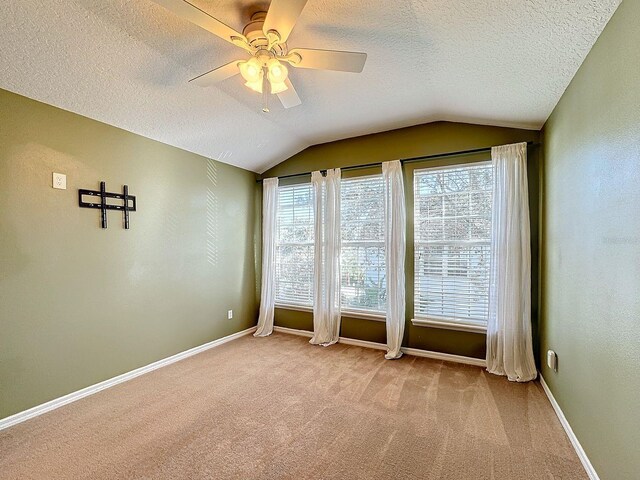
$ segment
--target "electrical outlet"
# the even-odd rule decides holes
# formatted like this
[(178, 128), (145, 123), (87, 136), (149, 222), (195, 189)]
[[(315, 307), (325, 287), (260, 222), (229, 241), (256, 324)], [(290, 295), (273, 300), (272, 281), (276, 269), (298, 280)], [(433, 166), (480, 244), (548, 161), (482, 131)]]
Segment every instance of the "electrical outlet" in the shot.
[(53, 172), (52, 179), (52, 184), (53, 188), (58, 189), (66, 189), (66, 176), (65, 174), (57, 173)]
[(233, 317), (233, 310), (228, 310), (228, 319), (232, 319)]

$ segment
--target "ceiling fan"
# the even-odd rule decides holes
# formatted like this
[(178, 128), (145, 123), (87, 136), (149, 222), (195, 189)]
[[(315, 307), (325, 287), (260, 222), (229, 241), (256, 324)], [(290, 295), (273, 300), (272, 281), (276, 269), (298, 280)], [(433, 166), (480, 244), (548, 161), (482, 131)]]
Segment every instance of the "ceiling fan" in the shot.
[(363, 69), (367, 57), (366, 53), (297, 48), (289, 49), (286, 42), (299, 16), (308, 0), (272, 0), (267, 12), (261, 11), (254, 13), (241, 34), (186, 0), (152, 0), (172, 12), (229, 42), (245, 50), (251, 56), (246, 60), (237, 60), (214, 69), (189, 81), (202, 86), (209, 86), (238, 74), (244, 78), (246, 87), (263, 95), (263, 112), (269, 112), (268, 101), (270, 94), (276, 94), (284, 107), (289, 108), (300, 105), (301, 101), (288, 76), (287, 64), (299, 68), (330, 70), (360, 73)]

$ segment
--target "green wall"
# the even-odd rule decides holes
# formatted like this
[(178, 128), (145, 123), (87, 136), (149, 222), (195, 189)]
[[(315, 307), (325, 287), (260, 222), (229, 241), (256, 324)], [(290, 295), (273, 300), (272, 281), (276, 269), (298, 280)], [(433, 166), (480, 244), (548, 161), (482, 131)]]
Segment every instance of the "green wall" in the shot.
[[(534, 131), (447, 122), (436, 122), (427, 124), (313, 146), (303, 151), (264, 173), (263, 178), (308, 172), (313, 170), (360, 165), (397, 159), (476, 149), (518, 142), (538, 142), (540, 133)], [(407, 203), (407, 241), (406, 282), (407, 302), (404, 346), (479, 358), (485, 358), (486, 339), (484, 334), (414, 326), (410, 321), (413, 316), (413, 170), (425, 167), (486, 160), (490, 160), (490, 152), (478, 154), (404, 164), (405, 191)], [(532, 302), (534, 331), (537, 331), (538, 304), (538, 259), (539, 147), (533, 145), (529, 150), (529, 172), (532, 244)], [(343, 317), (341, 336), (376, 342), (386, 343), (386, 332), (384, 322)], [(292, 328), (312, 330), (313, 324), (311, 312), (276, 309), (275, 320), (276, 325)], [(382, 172), (379, 168), (345, 171), (344, 177)], [(309, 181), (309, 177), (302, 177), (292, 181)]]
[[(204, 343), (255, 325), (257, 314), (255, 266), (255, 175), (2, 90), (0, 90), (0, 418)], [(101, 230), (98, 211), (78, 207), (77, 188), (98, 189), (100, 180), (106, 180), (108, 191), (119, 191), (124, 183), (138, 199), (138, 211), (131, 214), (131, 230), (123, 230), (121, 213), (108, 212), (109, 229)], [(67, 190), (52, 189), (52, 171), (67, 174)], [(228, 309), (234, 309), (234, 320), (227, 320)]]
[(603, 480), (639, 479), (640, 472), (640, 307), (640, 2), (629, 0), (623, 2), (598, 40), (544, 127), (544, 180), (543, 294), (540, 355), (544, 356), (548, 348), (558, 353), (559, 367), (556, 373), (543, 366), (543, 375), (595, 468)]

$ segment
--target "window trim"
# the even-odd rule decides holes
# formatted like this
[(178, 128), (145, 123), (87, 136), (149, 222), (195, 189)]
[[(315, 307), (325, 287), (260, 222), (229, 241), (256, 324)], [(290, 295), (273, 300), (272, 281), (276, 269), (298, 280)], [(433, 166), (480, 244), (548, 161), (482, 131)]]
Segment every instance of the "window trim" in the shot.
[(411, 319), (412, 325), (419, 327), (428, 327), (452, 330), (486, 334), (487, 328), (486, 322), (478, 322), (462, 321), (458, 320), (432, 317), (417, 317)]
[[(276, 299), (275, 303), (276, 307), (283, 308), (289, 307), (290, 309), (307, 308), (311, 311), (313, 308), (313, 300), (311, 304), (303, 303), (289, 302), (277, 299), (277, 287), (276, 289)], [(311, 194), (313, 194), (313, 187), (310, 181), (303, 181), (290, 184), (283, 184), (278, 186), (278, 201), (280, 201), (280, 189), (294, 189), (303, 186), (311, 189)], [(276, 266), (278, 261), (278, 249), (283, 246), (298, 247), (314, 247), (314, 242), (293, 242), (279, 243), (276, 237)], [(280, 219), (278, 217), (276, 224), (278, 231)], [(276, 287), (279, 280), (280, 279), (276, 279)], [(314, 224), (314, 220), (312, 216), (312, 225)], [(312, 285), (312, 296), (313, 294), (313, 283)]]
[[(375, 310), (368, 310), (352, 308), (341, 308), (341, 316), (344, 317), (368, 320), (375, 321), (386, 322), (386, 312)], [(286, 310), (306, 312), (313, 312), (313, 304), (276, 301), (275, 308)], [(345, 242), (342, 245), (357, 246), (355, 247), (380, 246), (384, 247), (384, 240), (380, 241), (374, 240), (365, 240), (361, 241)], [(365, 175), (360, 175), (343, 179), (343, 181), (356, 180), (364, 180), (374, 178), (382, 178), (382, 173), (372, 173)], [(280, 185), (280, 187), (290, 187), (300, 185), (310, 185), (310, 182), (303, 181), (289, 185)], [(286, 245), (301, 246), (308, 246), (309, 244), (305, 242), (293, 242)]]
[[(412, 325), (418, 327), (427, 327), (458, 331), (487, 334), (487, 321), (460, 320), (446, 317), (426, 316), (423, 317), (416, 314), (415, 304), (416, 290), (416, 273), (414, 270), (413, 275), (413, 295), (414, 299), (413, 314), (414, 318), (411, 319)], [(415, 181), (416, 173), (431, 170), (441, 170), (458, 169), (467, 167), (492, 166), (492, 160), (488, 160), (482, 160), (444, 165), (439, 166), (435, 165), (431, 166), (417, 167), (411, 171), (411, 184), (415, 217), (415, 206), (416, 200)], [(413, 261), (415, 262), (415, 254), (416, 246), (425, 242), (417, 242), (415, 238), (415, 218), (412, 230)], [(468, 243), (484, 243), (484, 241), (471, 241)]]
[[(373, 310), (344, 307), (341, 300), (341, 316), (344, 317), (378, 321), (386, 322), (386, 312), (377, 310)], [(384, 250), (385, 262), (387, 253), (384, 237), (382, 240), (361, 240), (347, 241), (341, 240), (342, 247), (380, 247)], [(372, 173), (363, 175), (359, 175), (342, 179), (340, 183), (352, 181), (363, 181), (377, 179), (381, 180), (384, 188), (384, 177), (381, 171), (380, 173)], [(342, 224), (341, 226), (341, 237), (342, 235)], [(341, 195), (342, 193), (342, 184), (341, 186)]]
[[(377, 311), (373, 312), (360, 311), (352, 309), (347, 310), (341, 310), (341, 318), (350, 318), (368, 320), (382, 322), (386, 322), (386, 313)], [(313, 313), (313, 307), (306, 305), (299, 305), (276, 303), (274, 308), (279, 309)]]
[(275, 303), (275, 308), (280, 309), (296, 311), (313, 312), (313, 306), (311, 305), (301, 304)]
[(371, 310), (345, 309), (341, 309), (341, 315), (344, 319), (344, 317), (359, 319), (386, 322), (386, 312)]

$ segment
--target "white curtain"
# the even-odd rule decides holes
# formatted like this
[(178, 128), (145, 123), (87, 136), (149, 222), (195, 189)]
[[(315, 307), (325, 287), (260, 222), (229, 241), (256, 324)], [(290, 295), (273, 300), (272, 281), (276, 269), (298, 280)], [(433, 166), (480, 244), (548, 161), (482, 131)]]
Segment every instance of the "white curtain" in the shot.
[(314, 307), (313, 311), (314, 333), (309, 343), (326, 346), (336, 343), (339, 339), (341, 314), (340, 303), (340, 251), (341, 247), (340, 216), (340, 188), (341, 174), (340, 169), (329, 169), (324, 178), (319, 171), (313, 172), (311, 182), (314, 195), (314, 211), (315, 215), (314, 234), (315, 241), (314, 248)]
[(404, 332), (405, 320), (405, 262), (406, 240), (406, 216), (403, 175), (401, 161), (383, 162), (382, 167), (385, 190), (385, 226), (384, 230), (386, 258), (387, 307), (386, 312), (387, 350), (385, 359), (394, 359), (402, 357), (401, 346)]
[(489, 306), (489, 318), (487, 328), (487, 371), (499, 375), (506, 375), (510, 381), (526, 382), (535, 379), (537, 375), (532, 348), (531, 317), (531, 265), (526, 143), (493, 147), (492, 156), (494, 182), (491, 253), (492, 257)]
[(278, 178), (268, 178), (263, 181), (263, 207), (262, 230), (262, 276), (260, 309), (257, 329), (253, 336), (268, 336), (273, 332), (275, 295), (275, 275), (277, 212), (278, 204)]

